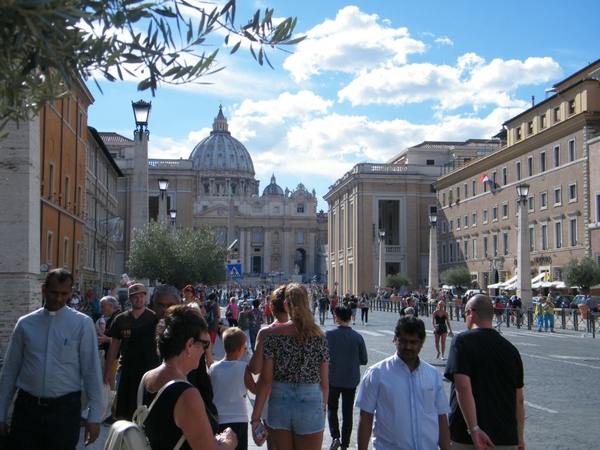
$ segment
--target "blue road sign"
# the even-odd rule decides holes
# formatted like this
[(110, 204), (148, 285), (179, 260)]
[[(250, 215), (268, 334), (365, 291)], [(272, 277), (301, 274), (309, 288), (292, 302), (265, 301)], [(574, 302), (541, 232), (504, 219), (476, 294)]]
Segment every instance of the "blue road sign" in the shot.
[(233, 279), (242, 278), (242, 265), (240, 264), (227, 264), (227, 273), (228, 277)]

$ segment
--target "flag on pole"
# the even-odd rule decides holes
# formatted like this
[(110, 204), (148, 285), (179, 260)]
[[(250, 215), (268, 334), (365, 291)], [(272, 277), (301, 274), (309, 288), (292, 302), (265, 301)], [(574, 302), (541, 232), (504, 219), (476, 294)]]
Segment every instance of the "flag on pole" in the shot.
[(482, 184), (486, 183), (490, 183), (491, 185), (491, 181), (488, 177), (487, 174), (483, 173), (481, 177), (480, 182)]

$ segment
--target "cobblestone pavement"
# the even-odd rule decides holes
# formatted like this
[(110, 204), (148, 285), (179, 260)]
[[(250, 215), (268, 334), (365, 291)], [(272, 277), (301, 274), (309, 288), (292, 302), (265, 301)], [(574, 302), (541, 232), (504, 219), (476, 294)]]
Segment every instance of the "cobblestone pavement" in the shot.
[[(600, 338), (592, 339), (590, 334), (559, 329), (556, 333), (539, 333), (522, 329), (502, 327), (501, 331), (521, 352), (525, 368), (526, 425), (525, 430), (526, 449), (531, 450), (587, 450), (600, 448), (597, 437), (599, 424)], [(396, 350), (392, 343), (393, 331), (398, 314), (390, 312), (370, 311), (370, 320), (367, 326), (357, 324), (354, 328), (364, 336), (369, 356), (369, 366), (391, 355)], [(431, 317), (423, 317), (428, 331), (427, 340), (421, 354), (422, 359), (432, 364), (442, 372), (445, 366), (444, 361), (435, 359), (435, 350), (432, 332)], [(100, 439), (87, 449), (101, 450), (109, 428), (102, 426)], [(351, 449), (356, 449), (356, 428), (358, 421), (358, 412), (355, 408)], [(331, 440), (326, 425), (322, 449), (328, 450)], [(451, 321), (454, 332), (465, 331), (464, 322)], [(215, 349), (215, 358), (219, 360), (223, 356), (222, 344), (218, 339)], [(331, 329), (333, 325), (330, 315), (322, 329)], [(450, 383), (444, 383), (449, 396)], [(251, 444), (248, 449), (259, 449)], [(78, 449), (85, 448), (81, 443)]]

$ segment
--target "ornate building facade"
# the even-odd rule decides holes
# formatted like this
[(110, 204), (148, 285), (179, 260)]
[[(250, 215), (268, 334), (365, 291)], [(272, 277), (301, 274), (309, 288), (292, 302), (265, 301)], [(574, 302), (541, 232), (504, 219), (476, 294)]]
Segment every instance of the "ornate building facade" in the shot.
[[(246, 147), (231, 135), (226, 117), (220, 107), (209, 136), (196, 145), (188, 159), (169, 160), (165, 159), (148, 159), (149, 220), (169, 220), (166, 212), (177, 211), (174, 226), (195, 227), (205, 222), (218, 230), (218, 235), (225, 248), (231, 247), (229, 261), (242, 264), (242, 272), (246, 278), (269, 278), (282, 281), (290, 279), (295, 275), (306, 282), (316, 276), (320, 281), (326, 277), (325, 249), (327, 240), (327, 214), (317, 211), (316, 191), (309, 191), (302, 183), (292, 190), (278, 186), (274, 173), (269, 184), (260, 192), (260, 182), (256, 179), (253, 161)], [(133, 141), (113, 133), (100, 133), (125, 176), (118, 184), (119, 214), (125, 221), (125, 234), (123, 242), (117, 250), (117, 267), (125, 272), (131, 232), (129, 224), (130, 210), (136, 206), (131, 203), (131, 192), (133, 188)], [(166, 192), (161, 196), (158, 179), (168, 181)]]

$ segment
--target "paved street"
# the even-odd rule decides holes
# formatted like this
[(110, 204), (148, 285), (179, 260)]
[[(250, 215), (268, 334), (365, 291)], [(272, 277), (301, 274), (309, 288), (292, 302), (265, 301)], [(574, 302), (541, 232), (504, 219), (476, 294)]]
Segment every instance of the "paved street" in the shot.
[[(579, 332), (559, 330), (553, 334), (511, 328), (507, 330), (503, 328), (503, 335), (515, 345), (521, 353), (525, 367), (526, 430), (525, 434), (527, 450), (585, 450), (598, 448), (598, 418), (600, 367), (600, 339), (594, 339)], [(363, 335), (367, 346), (370, 366), (395, 352), (392, 340), (397, 313), (370, 311), (370, 321), (368, 326), (355, 325), (355, 329)], [(430, 318), (424, 317), (429, 336), (420, 356), (443, 372), (444, 362), (436, 359)], [(103, 426), (101, 440), (88, 448), (100, 449), (108, 428)], [(453, 321), (452, 326), (456, 333), (465, 330), (465, 323)], [(356, 409), (352, 448), (356, 448), (356, 427), (358, 415)], [(329, 449), (330, 437), (326, 428), (323, 449)], [(221, 342), (217, 340), (216, 359), (222, 356)], [(331, 329), (333, 325), (330, 316), (323, 329)], [(446, 383), (448, 395), (450, 384)], [(259, 448), (252, 445), (251, 449)]]

